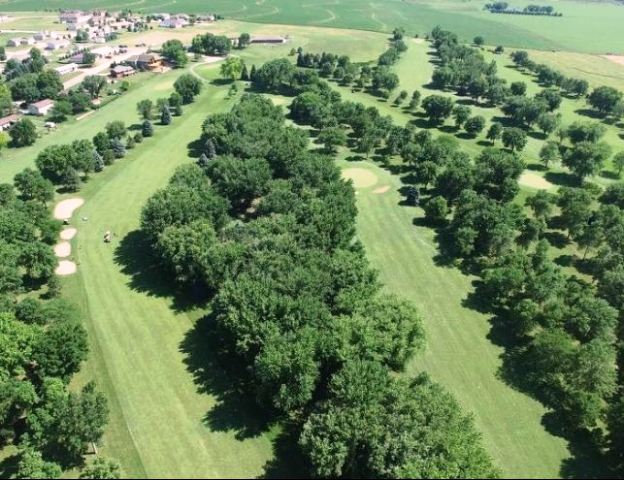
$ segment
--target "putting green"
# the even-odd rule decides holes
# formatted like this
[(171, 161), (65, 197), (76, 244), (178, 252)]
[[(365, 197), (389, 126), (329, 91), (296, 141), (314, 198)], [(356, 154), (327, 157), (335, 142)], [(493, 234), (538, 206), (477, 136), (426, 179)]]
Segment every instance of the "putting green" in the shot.
[(348, 168), (342, 171), (342, 177), (347, 180), (352, 180), (354, 188), (367, 188), (373, 186), (377, 183), (377, 177), (375, 174), (368, 170), (360, 168)]

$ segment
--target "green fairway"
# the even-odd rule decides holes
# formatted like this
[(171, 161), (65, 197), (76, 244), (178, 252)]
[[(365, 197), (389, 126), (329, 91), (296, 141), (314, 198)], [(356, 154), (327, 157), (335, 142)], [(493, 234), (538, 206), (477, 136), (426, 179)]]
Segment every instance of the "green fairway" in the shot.
[[(408, 368), (409, 375), (425, 371), (448, 388), (468, 411), (474, 414), (478, 428), (483, 434), (486, 446), (503, 473), (503, 478), (550, 478), (560, 476), (561, 461), (569, 455), (563, 440), (548, 433), (540, 423), (545, 410), (539, 403), (514, 390), (497, 378), (497, 370), (501, 363), (499, 357), (504, 350), (492, 344), (488, 337), (490, 327), (487, 316), (465, 307), (463, 302), (471, 291), (474, 278), (466, 276), (455, 268), (437, 266), (434, 260), (438, 253), (434, 230), (428, 227), (412, 225), (414, 217), (422, 217), (422, 210), (398, 205), (403, 198), (397, 191), (402, 184), (397, 177), (368, 162), (352, 162), (342, 161), (342, 168), (367, 168), (378, 177), (377, 183), (369, 188), (358, 190), (358, 234), (365, 246), (371, 263), (380, 271), (381, 280), (389, 290), (415, 303), (421, 312), (425, 323), (428, 346), (425, 354), (412, 362)], [(390, 186), (388, 193), (373, 193), (377, 188)]]
[[(225, 101), (225, 90), (211, 87), (169, 127), (157, 128), (155, 137), (148, 139), (125, 158), (85, 185), (80, 194), (86, 202), (74, 219), (79, 232), (73, 243), (73, 256), (78, 266), (78, 274), (65, 280), (68, 297), (80, 304), (84, 311), (91, 340), (90, 360), (80, 376), (82, 381), (94, 377), (108, 395), (112, 410), (112, 420), (104, 441), (104, 453), (122, 460), (126, 475), (157, 477), (234, 477), (259, 475), (272, 450), (270, 441), (265, 437), (237, 440), (234, 432), (210, 428), (205, 417), (218, 402), (214, 395), (201, 394), (184, 362), (187, 356), (180, 348), (200, 312), (176, 312), (172, 307), (172, 297), (150, 294), (137, 285), (118, 257), (132, 255), (133, 264), (141, 263), (145, 251), (131, 239), (139, 224), (140, 210), (147, 198), (157, 189), (164, 186), (176, 167), (187, 162), (186, 145), (196, 138), (207, 113), (229, 108), (231, 101)], [(114, 241), (107, 245), (101, 240), (105, 229), (113, 231)], [(223, 374), (216, 369), (203, 374), (217, 379)], [(87, 222), (79, 221), (83, 217), (89, 217)]]
[[(620, 42), (624, 10), (618, 4), (607, 2), (584, 2), (561, 0), (554, 3), (555, 9), (565, 15), (559, 18), (493, 14), (482, 9), (486, 1), (480, 0), (380, 0), (365, 2), (358, 0), (330, 0), (319, 2), (303, 0), (243, 0), (236, 2), (225, 0), (215, 0), (207, 4), (199, 0), (151, 1), (122, 2), (118, 0), (41, 0), (1, 0), (0, 9), (8, 11), (17, 11), (64, 8), (97, 8), (120, 9), (126, 7), (137, 11), (154, 12), (185, 12), (189, 13), (216, 12), (228, 18), (254, 22), (275, 23), (363, 29), (388, 32), (397, 26), (405, 27), (410, 34), (425, 34), (438, 24), (457, 33), (465, 40), (470, 40), (476, 35), (482, 35), (491, 43), (527, 48), (605, 53), (615, 51), (623, 52), (624, 47)], [(531, 2), (527, 0), (517, 0), (511, 4), (515, 7), (523, 7)]]

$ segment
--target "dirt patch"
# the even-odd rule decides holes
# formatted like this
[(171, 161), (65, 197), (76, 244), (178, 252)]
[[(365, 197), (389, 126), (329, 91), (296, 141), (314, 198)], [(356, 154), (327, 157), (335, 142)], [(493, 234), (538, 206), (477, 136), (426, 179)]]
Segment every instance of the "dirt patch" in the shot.
[(617, 64), (624, 66), (624, 55), (602, 55), (602, 57)]
[(533, 172), (526, 171), (519, 177), (519, 184), (535, 189), (548, 190), (553, 188), (553, 184), (548, 181), (542, 177)]
[(349, 168), (342, 171), (342, 178), (346, 180), (351, 180), (355, 188), (365, 188), (373, 186), (377, 183), (377, 176), (373, 173), (368, 170), (360, 168)]
[(76, 120), (79, 121), (93, 114), (94, 112), (94, 110), (90, 110), (92, 111), (89, 111), (76, 117)]
[(70, 227), (65, 229), (60, 232), (60, 238), (63, 240), (67, 241), (73, 239), (77, 232), (77, 228)]
[(416, 44), (421, 44), (425, 43), (425, 40), (421, 38), (414, 38), (413, 37), (412, 42)]
[(386, 185), (378, 188), (374, 190), (373, 191), (374, 194), (383, 194), (389, 191), (391, 187)]
[(68, 241), (65, 241), (58, 243), (54, 248), (55, 255), (60, 258), (64, 258), (69, 256), (71, 253), (71, 245)]
[(57, 204), (54, 210), (54, 218), (61, 220), (68, 219), (73, 215), (74, 211), (80, 207), (84, 204), (84, 200), (81, 198), (74, 198), (68, 199), (62, 201)]
[(75, 263), (71, 261), (67, 260), (61, 260), (58, 266), (55, 271), (56, 274), (60, 276), (64, 276), (73, 274), (77, 271), (77, 267)]

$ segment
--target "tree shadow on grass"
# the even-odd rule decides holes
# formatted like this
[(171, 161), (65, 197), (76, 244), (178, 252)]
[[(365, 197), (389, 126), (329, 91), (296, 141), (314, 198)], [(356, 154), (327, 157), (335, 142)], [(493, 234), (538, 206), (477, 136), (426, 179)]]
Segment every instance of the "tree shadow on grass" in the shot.
[(235, 432), (235, 437), (239, 440), (257, 437), (267, 432), (279, 419), (276, 415), (258, 406), (254, 397), (245, 366), (222, 348), (226, 343), (216, 327), (214, 318), (209, 315), (198, 320), (193, 328), (189, 330), (180, 345), (180, 351), (185, 354), (184, 362), (192, 375), (200, 393), (212, 395), (217, 401), (214, 407), (206, 413), (203, 422), (212, 430), (222, 432)]
[(282, 430), (273, 442), (274, 453), (274, 457), (264, 465), (264, 471), (260, 478), (269, 479), (289, 479), (310, 478), (311, 466), (300, 450), (298, 444), (301, 428), (296, 422), (289, 421), (283, 425)]
[(16, 455), (12, 455), (5, 458), (0, 461), (0, 478), (13, 478), (12, 474), (13, 475), (17, 473), (18, 467), (19, 458), (17, 454)]
[(547, 172), (545, 175), (545, 179), (551, 183), (559, 186), (576, 187), (580, 186), (578, 179), (573, 175), (569, 173), (563, 172)]
[(159, 261), (153, 253), (149, 242), (142, 230), (134, 230), (126, 235), (115, 249), (114, 256), (115, 263), (121, 266), (122, 273), (130, 276), (129, 286), (134, 290), (152, 296), (172, 299), (171, 307), (177, 312), (188, 311), (205, 305), (208, 292), (198, 288), (181, 291), (174, 288), (171, 276), (163, 272)]

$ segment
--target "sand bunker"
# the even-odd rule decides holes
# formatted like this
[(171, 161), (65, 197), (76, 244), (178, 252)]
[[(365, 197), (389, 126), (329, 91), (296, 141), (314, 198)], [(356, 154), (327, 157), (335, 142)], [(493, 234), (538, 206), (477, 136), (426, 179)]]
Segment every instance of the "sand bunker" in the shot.
[(352, 180), (353, 184), (355, 188), (365, 188), (373, 186), (377, 183), (377, 176), (373, 173), (368, 170), (360, 168), (349, 168), (342, 171), (342, 178), (346, 180)]
[(73, 239), (77, 232), (77, 229), (72, 227), (68, 227), (60, 232), (60, 238), (63, 240), (69, 240)]
[(602, 57), (613, 62), (624, 66), (624, 55), (602, 55)]
[(71, 253), (71, 244), (68, 242), (64, 241), (59, 243), (54, 247), (54, 251), (56, 256), (61, 258), (68, 257)]
[(54, 217), (60, 220), (69, 219), (73, 214), (73, 212), (84, 204), (84, 200), (80, 198), (74, 198), (70, 199), (64, 200), (57, 204), (54, 210)]
[(70, 275), (75, 273), (77, 269), (76, 265), (74, 262), (66, 260), (61, 260), (58, 266), (55, 271), (56, 274), (60, 276)]
[(390, 186), (385, 185), (374, 190), (373, 191), (374, 194), (382, 194), (387, 192), (390, 190)]
[(553, 188), (553, 184), (547, 181), (547, 180), (533, 172), (526, 171), (519, 177), (519, 184), (535, 189), (546, 190)]

